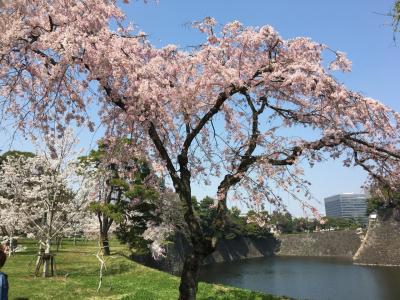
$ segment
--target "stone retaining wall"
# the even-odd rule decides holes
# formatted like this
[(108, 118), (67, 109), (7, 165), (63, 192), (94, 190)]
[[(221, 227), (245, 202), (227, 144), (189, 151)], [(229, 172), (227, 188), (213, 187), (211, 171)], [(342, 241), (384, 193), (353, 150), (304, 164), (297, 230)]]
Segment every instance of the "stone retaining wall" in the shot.
[(205, 259), (205, 264), (220, 262), (226, 262), (239, 260), (244, 259), (261, 257), (274, 255), (274, 254), (279, 247), (280, 242), (276, 238), (271, 235), (270, 237), (261, 239), (245, 237), (236, 237), (235, 239), (225, 240), (221, 240), (217, 245), (216, 251)]
[[(264, 239), (260, 239), (245, 237), (238, 237), (228, 240), (222, 240), (218, 242), (216, 251), (205, 259), (205, 264), (222, 262), (226, 262), (252, 258), (276, 255), (297, 256), (340, 256), (351, 257), (355, 254), (361, 243), (360, 238), (354, 230), (337, 231), (313, 233), (291, 234), (282, 235), (277, 239), (271, 235), (270, 237)], [(150, 255), (138, 256), (134, 256), (133, 259), (148, 266), (174, 274), (179, 274), (183, 267), (184, 256), (190, 249), (188, 244), (181, 234), (175, 237), (175, 242), (168, 245), (166, 251), (166, 257), (156, 262)]]
[(377, 220), (371, 222), (364, 241), (352, 260), (357, 264), (370, 265), (395, 266), (400, 266), (400, 226), (399, 217), (391, 211), (388, 211), (383, 214), (380, 214)]
[[(216, 251), (205, 259), (204, 264), (232, 261), (273, 255), (278, 246), (279, 241), (278, 241), (271, 235), (269, 238), (261, 239), (242, 237), (237, 237), (233, 239), (225, 240), (221, 240), (217, 243), (217, 247)], [(153, 259), (150, 255), (138, 255), (132, 256), (132, 259), (138, 262), (154, 268), (174, 274), (179, 274), (183, 268), (184, 256), (190, 249), (189, 245), (182, 235), (178, 234), (175, 238), (175, 242), (170, 244), (166, 248), (166, 256), (157, 261)]]
[(343, 230), (339, 231), (332, 231), (294, 234), (285, 234), (280, 236), (279, 238), (281, 242), (280, 247), (275, 254), (285, 256), (329, 256), (352, 257), (356, 252), (360, 246), (362, 237), (357, 234), (355, 230)]
[[(326, 256), (353, 257), (353, 261), (357, 264), (369, 265), (400, 266), (400, 210), (397, 217), (390, 214), (381, 215), (378, 220), (371, 223), (365, 238), (354, 230), (349, 230), (293, 234), (285, 234), (276, 239), (272, 236), (265, 239), (259, 239), (244, 237), (239, 237), (229, 240), (222, 240), (218, 243), (216, 251), (205, 259), (205, 264), (276, 255), (287, 256)], [(185, 253), (191, 250), (182, 235), (177, 235), (174, 243), (167, 245), (166, 257), (158, 261), (154, 260), (150, 255), (132, 256), (134, 260), (149, 266), (174, 274), (179, 274), (182, 270)]]

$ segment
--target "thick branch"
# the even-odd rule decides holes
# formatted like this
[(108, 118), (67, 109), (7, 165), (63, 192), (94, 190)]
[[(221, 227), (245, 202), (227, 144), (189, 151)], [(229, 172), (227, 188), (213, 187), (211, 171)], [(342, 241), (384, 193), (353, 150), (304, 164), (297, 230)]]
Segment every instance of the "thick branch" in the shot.
[[(242, 174), (248, 171), (250, 167), (257, 159), (252, 155), (255, 150), (257, 146), (258, 139), (260, 134), (259, 129), (259, 117), (263, 112), (266, 106), (267, 102), (266, 98), (262, 99), (262, 103), (261, 107), (257, 110), (250, 96), (247, 92), (242, 90), (241, 94), (245, 96), (247, 102), (251, 109), (252, 113), (252, 126), (251, 133), (246, 151), (242, 157), (240, 162), (234, 174)], [(232, 176), (233, 173), (225, 176), (218, 188), (218, 193), (226, 194), (228, 192), (229, 188), (236, 184), (241, 180), (240, 176)]]
[(184, 142), (182, 151), (182, 155), (187, 155), (187, 152), (192, 142), (197, 135), (203, 128), (212, 117), (219, 112), (222, 106), (225, 102), (227, 100), (233, 95), (238, 92), (238, 89), (234, 86), (232, 86), (229, 91), (225, 91), (219, 94), (219, 95), (215, 103), (211, 109), (204, 115), (197, 125), (187, 136)]
[(360, 144), (369, 148), (370, 149), (375, 151), (376, 152), (381, 152), (386, 154), (390, 156), (395, 158), (400, 159), (400, 153), (387, 150), (387, 149), (380, 147), (378, 147), (372, 144), (357, 138), (353, 137), (348, 137), (347, 139), (358, 144)]
[(259, 127), (259, 116), (264, 110), (265, 106), (264, 102), (259, 110), (256, 109), (250, 96), (246, 91), (240, 91), (246, 98), (246, 100), (252, 111), (252, 124), (251, 133), (245, 153), (242, 157), (240, 162), (234, 175), (232, 174), (227, 174), (221, 182), (218, 188), (217, 194), (218, 198), (217, 209), (217, 215), (213, 223), (216, 228), (222, 229), (225, 224), (225, 215), (227, 207), (226, 204), (226, 200), (227, 194), (230, 188), (238, 183), (241, 179), (240, 174), (246, 173), (251, 166), (255, 161), (254, 157), (251, 157), (257, 146), (257, 142), (260, 134)]
[(267, 155), (263, 155), (254, 157), (255, 161), (263, 162), (267, 162), (269, 164), (277, 166), (289, 165), (293, 165), (297, 158), (301, 156), (305, 150), (312, 150), (316, 151), (320, 150), (324, 148), (331, 148), (343, 144), (346, 139), (351, 135), (350, 133), (338, 138), (337, 136), (333, 135), (326, 136), (320, 139), (313, 142), (306, 142), (301, 145), (296, 146), (289, 150), (290, 154), (286, 154), (286, 158), (278, 159), (271, 158), (271, 156), (282, 154), (281, 152)]
[(161, 157), (166, 163), (167, 168), (172, 179), (175, 187), (175, 189), (179, 189), (180, 181), (179, 182), (179, 177), (175, 168), (169, 156), (166, 148), (165, 147), (158, 134), (155, 126), (153, 122), (150, 122), (148, 131), (149, 135), (153, 142)]

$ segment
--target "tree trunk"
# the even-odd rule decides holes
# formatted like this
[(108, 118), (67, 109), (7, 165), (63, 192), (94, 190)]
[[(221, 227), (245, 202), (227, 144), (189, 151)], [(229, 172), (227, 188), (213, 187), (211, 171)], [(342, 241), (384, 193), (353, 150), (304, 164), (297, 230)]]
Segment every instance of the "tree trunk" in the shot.
[(9, 241), (9, 256), (10, 258), (13, 254), (14, 256), (14, 249), (15, 251), (14, 247), (13, 242), (14, 244), (13, 238), (14, 237), (10, 236)]
[(201, 265), (204, 258), (203, 255), (196, 252), (193, 252), (186, 256), (181, 276), (181, 280), (179, 288), (180, 295), (179, 296), (179, 300), (195, 300), (197, 292), (198, 286), (198, 282), (199, 270)]
[(49, 257), (51, 253), (51, 240), (49, 239), (46, 240), (45, 256), (46, 258), (44, 259), (43, 266), (43, 277), (49, 277), (50, 275), (50, 267), (51, 269), (50, 262), (51, 264)]
[(110, 255), (110, 251), (109, 242), (108, 233), (106, 232), (102, 232), (100, 236), (101, 240), (102, 250), (103, 248), (103, 254), (104, 256), (108, 256)]
[(56, 246), (57, 244), (56, 252), (59, 252), (59, 250), (61, 247), (62, 242), (62, 238), (60, 237), (59, 236), (56, 240)]
[(179, 290), (180, 291), (179, 300), (195, 300), (197, 292), (199, 271), (201, 265), (205, 257), (210, 254), (215, 250), (210, 238), (206, 236), (202, 229), (200, 221), (193, 208), (191, 196), (190, 182), (188, 179), (182, 182), (180, 193), (180, 198), (185, 205), (185, 209), (186, 209), (184, 217), (188, 227), (189, 237), (192, 249), (191, 252), (186, 255), (182, 272)]
[[(179, 300), (195, 300), (197, 292), (199, 271), (201, 265), (205, 257), (213, 252), (215, 248), (217, 237), (215, 236), (208, 236), (204, 233), (201, 222), (194, 209), (192, 200), (191, 187), (191, 174), (188, 165), (187, 151), (183, 151), (178, 157), (181, 177), (179, 181), (175, 180), (174, 185), (181, 201), (184, 205), (185, 210), (184, 217), (187, 227), (191, 244), (192, 250), (185, 258), (184, 264), (181, 276), (181, 280), (179, 290), (180, 291)], [(222, 225), (224, 223), (218, 220), (217, 223)], [(224, 214), (218, 214), (218, 217), (222, 217)]]

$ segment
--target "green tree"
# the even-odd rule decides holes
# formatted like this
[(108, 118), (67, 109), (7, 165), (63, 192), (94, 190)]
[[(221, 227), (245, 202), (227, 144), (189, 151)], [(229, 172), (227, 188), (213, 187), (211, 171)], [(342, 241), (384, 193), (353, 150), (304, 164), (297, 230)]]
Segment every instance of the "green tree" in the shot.
[(380, 212), (389, 209), (400, 208), (400, 193), (399, 189), (395, 190), (388, 187), (382, 186), (376, 184), (370, 187), (370, 195), (372, 195), (368, 198), (367, 207), (367, 214), (374, 212)]
[[(146, 162), (130, 154), (126, 150), (132, 142), (130, 139), (121, 139), (111, 148), (106, 141), (99, 142), (98, 149), (91, 151), (89, 155), (80, 158), (80, 163), (88, 174), (96, 181), (97, 195), (90, 205), (89, 210), (96, 214), (99, 221), (99, 233), (104, 255), (110, 255), (109, 234), (110, 227), (115, 223), (120, 225), (117, 231), (117, 235), (122, 241), (135, 244), (136, 245), (140, 244), (136, 236), (141, 232), (146, 220), (145, 216), (141, 221), (136, 217), (130, 218), (133, 210), (140, 210), (139, 214), (148, 214), (152, 207), (151, 205), (140, 202), (145, 199), (150, 199), (156, 196), (156, 192), (143, 184), (150, 174), (150, 168)], [(137, 227), (128, 226), (128, 221), (133, 222)], [(133, 200), (139, 200), (140, 205), (134, 203)]]
[(274, 224), (279, 231), (283, 233), (293, 233), (294, 227), (292, 215), (288, 212), (284, 213), (276, 211), (274, 211), (271, 216), (271, 224)]
[(145, 161), (135, 160), (138, 167), (135, 173), (134, 179), (129, 183), (129, 187), (123, 196), (128, 200), (121, 203), (121, 206), (123, 217), (116, 230), (116, 235), (119, 240), (129, 245), (130, 249), (135, 249), (136, 253), (144, 252), (148, 252), (148, 244), (152, 242), (144, 239), (142, 235), (147, 228), (148, 222), (153, 222), (158, 224), (161, 222), (160, 211), (155, 201), (159, 196), (157, 189), (145, 185), (144, 182), (146, 178), (150, 175), (150, 170), (148, 165)]

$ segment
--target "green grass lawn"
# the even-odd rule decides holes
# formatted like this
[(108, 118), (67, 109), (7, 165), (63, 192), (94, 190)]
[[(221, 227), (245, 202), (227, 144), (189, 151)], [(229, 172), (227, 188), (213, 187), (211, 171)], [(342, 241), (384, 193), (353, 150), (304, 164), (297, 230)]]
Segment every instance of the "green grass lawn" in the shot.
[[(147, 299), (152, 300), (177, 299), (178, 295), (179, 278), (141, 265), (129, 260), (126, 256), (129, 252), (115, 240), (111, 245), (112, 254), (107, 260), (107, 268), (101, 290), (97, 293), (99, 263), (95, 255), (97, 251), (96, 243), (79, 241), (76, 247), (71, 241), (65, 241), (56, 256), (57, 270), (57, 276), (50, 278), (33, 277), (37, 247), (35, 241), (25, 240), (20, 240), (20, 244), (26, 246), (28, 250), (19, 253), (8, 259), (2, 271), (8, 274), (10, 287), (10, 299), (120, 299), (126, 300), (131, 299)], [(287, 299), (215, 284), (199, 283), (198, 299)]]

